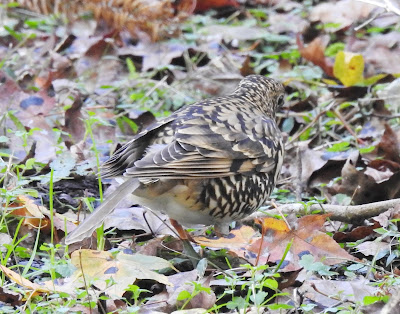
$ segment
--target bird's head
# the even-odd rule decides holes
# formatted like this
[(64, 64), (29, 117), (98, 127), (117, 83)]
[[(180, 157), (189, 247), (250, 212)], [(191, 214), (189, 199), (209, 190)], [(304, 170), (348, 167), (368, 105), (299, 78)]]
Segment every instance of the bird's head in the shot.
[(246, 102), (250, 103), (266, 115), (274, 118), (277, 111), (281, 108), (284, 103), (285, 91), (284, 86), (277, 80), (260, 75), (250, 75), (242, 79), (233, 94), (239, 95), (245, 98)]

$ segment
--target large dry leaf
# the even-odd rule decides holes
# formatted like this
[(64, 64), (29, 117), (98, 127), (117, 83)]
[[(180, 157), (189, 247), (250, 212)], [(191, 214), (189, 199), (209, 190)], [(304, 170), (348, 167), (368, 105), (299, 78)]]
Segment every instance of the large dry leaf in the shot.
[(292, 242), (289, 253), (286, 257), (283, 263), (283, 270), (289, 271), (293, 271), (301, 268), (299, 262), (302, 256), (306, 254), (311, 254), (315, 261), (319, 261), (327, 265), (332, 265), (341, 263), (347, 260), (354, 260), (354, 257), (349, 254), (335, 241), (329, 236), (320, 230), (329, 214), (325, 215), (311, 215), (302, 217), (297, 221), (295, 229), (290, 230), (284, 221), (271, 218), (265, 218), (262, 223), (266, 233), (264, 238), (259, 239), (252, 244), (249, 250), (255, 253), (261, 252), (260, 262), (272, 262), (279, 263), (283, 256), (286, 247)]
[[(166, 285), (171, 285), (167, 277), (157, 273), (154, 270), (171, 267), (169, 262), (161, 258), (138, 254), (132, 255), (119, 252), (115, 257), (111, 252), (89, 250), (84, 249), (73, 252), (71, 256), (71, 261), (78, 269), (74, 276), (84, 275), (87, 282), (92, 282), (99, 289), (111, 296), (121, 297), (128, 286), (132, 284), (138, 279), (149, 279), (157, 281)], [(111, 279), (114, 284), (110, 286), (106, 283)]]
[(265, 233), (265, 237), (259, 237), (253, 229), (247, 226), (232, 231), (227, 237), (210, 239), (203, 237), (196, 237), (195, 240), (200, 244), (208, 247), (223, 248), (227, 249), (254, 264), (257, 260), (262, 264), (270, 262), (278, 264), (281, 260), (288, 245), (292, 242), (289, 253), (286, 257), (281, 269), (284, 271), (294, 271), (303, 267), (298, 263), (304, 254), (310, 254), (314, 257), (315, 261), (320, 261), (327, 265), (332, 265), (355, 259), (343, 249), (329, 236), (320, 230), (329, 215), (308, 215), (297, 220), (295, 229), (290, 229), (283, 220), (271, 218), (264, 218), (262, 222)]
[(374, 256), (378, 259), (382, 258), (384, 256), (389, 254), (391, 249), (391, 244), (386, 242), (378, 241), (366, 241), (356, 246), (356, 249), (365, 256)]

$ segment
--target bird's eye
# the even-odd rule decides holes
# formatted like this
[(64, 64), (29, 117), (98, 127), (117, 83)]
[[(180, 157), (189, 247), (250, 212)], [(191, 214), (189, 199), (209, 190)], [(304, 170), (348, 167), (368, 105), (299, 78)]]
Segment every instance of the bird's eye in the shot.
[(282, 107), (284, 103), (284, 95), (280, 95), (277, 102), (278, 106), (278, 107)]

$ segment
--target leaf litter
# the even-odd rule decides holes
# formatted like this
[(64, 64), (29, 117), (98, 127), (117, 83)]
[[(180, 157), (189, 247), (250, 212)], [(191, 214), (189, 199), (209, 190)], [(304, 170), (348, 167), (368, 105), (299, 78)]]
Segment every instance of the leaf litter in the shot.
[[(399, 198), (399, 131), (398, 123), (399, 77), (399, 21), (395, 11), (360, 2), (343, 0), (311, 6), (307, 3), (262, 1), (184, 1), (157, 1), (124, 1), (123, 5), (111, 1), (107, 7), (93, 1), (87, 1), (96, 18), (81, 19), (82, 3), (73, 1), (69, 10), (59, 7), (70, 20), (68, 25), (48, 14), (56, 12), (51, 0), (46, 8), (33, 7), (36, 2), (16, 1), (41, 15), (25, 15), (12, 6), (0, 12), (5, 17), (0, 23), (0, 170), (3, 187), (0, 191), (3, 214), (1, 222), (1, 270), (5, 275), (0, 292), (0, 308), (10, 312), (21, 307), (33, 309), (44, 299), (51, 306), (87, 312), (104, 296), (108, 311), (119, 308), (134, 312), (200, 309), (221, 312), (300, 309), (313, 312), (363, 308), (364, 313), (374, 313), (398, 294), (399, 276), (398, 226), (399, 206), (394, 206), (380, 216), (364, 214), (358, 222), (343, 223), (324, 213), (325, 204), (335, 204), (343, 207)], [(102, 197), (103, 189), (111, 185), (107, 179), (99, 186), (97, 166), (113, 151), (142, 128), (185, 104), (230, 92), (245, 73), (272, 75), (286, 84), (287, 102), (278, 118), (287, 146), (281, 179), (272, 196), (279, 205), (296, 201), (304, 204), (304, 213), (297, 217), (265, 217), (271, 207), (263, 207), (263, 217), (236, 224), (227, 238), (219, 238), (204, 228), (193, 228), (194, 246), (204, 260), (195, 270), (185, 255), (182, 244), (163, 218), (124, 201), (105, 224), (109, 239), (102, 245), (95, 236), (66, 250), (61, 240)], [(320, 214), (306, 211), (314, 204), (320, 204)], [(133, 6), (136, 10), (132, 16), (123, 13)]]

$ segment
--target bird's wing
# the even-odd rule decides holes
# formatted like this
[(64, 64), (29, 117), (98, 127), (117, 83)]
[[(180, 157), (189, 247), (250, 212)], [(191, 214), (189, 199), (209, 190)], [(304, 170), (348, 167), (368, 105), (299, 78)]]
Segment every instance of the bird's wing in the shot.
[(67, 244), (75, 243), (76, 242), (81, 241), (92, 234), (96, 228), (98, 228), (103, 222), (105, 217), (112, 212), (115, 207), (124, 199), (124, 197), (134, 192), (138, 188), (140, 184), (137, 178), (130, 178), (118, 187), (118, 189), (111, 194), (104, 202), (71, 233), (66, 237), (65, 242)]
[(133, 167), (127, 168), (124, 175), (141, 178), (165, 178), (178, 179), (222, 177), (240, 173), (247, 174), (272, 171), (276, 166), (282, 153), (282, 145), (279, 131), (274, 120), (266, 117), (251, 115), (230, 111), (232, 112), (219, 113), (214, 116), (202, 112), (198, 115), (191, 115), (190, 118), (177, 121), (180, 125), (176, 127), (173, 141), (166, 145), (157, 145), (149, 148), (146, 155), (141, 159), (135, 162)]
[(176, 113), (151, 125), (136, 135), (128, 142), (124, 145), (111, 156), (101, 167), (101, 174), (103, 178), (115, 177), (123, 174), (127, 168), (134, 166), (134, 162), (141, 158), (155, 136), (156, 136), (174, 120), (176, 116), (177, 111)]

